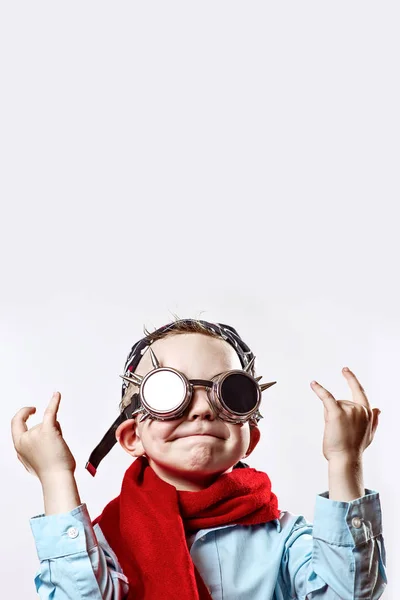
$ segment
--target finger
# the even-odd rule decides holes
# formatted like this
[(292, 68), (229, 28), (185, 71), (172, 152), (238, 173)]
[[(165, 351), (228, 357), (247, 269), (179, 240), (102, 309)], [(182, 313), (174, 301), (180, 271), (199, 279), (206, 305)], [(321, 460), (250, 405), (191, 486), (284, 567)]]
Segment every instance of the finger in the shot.
[(58, 411), (61, 398), (61, 394), (58, 392), (54, 392), (52, 397), (44, 413), (43, 424), (50, 424), (55, 426), (56, 422), (57, 413)]
[(370, 405), (367, 397), (365, 391), (355, 375), (351, 370), (345, 367), (342, 372), (348, 383), (352, 393), (353, 402), (361, 404), (370, 409)]
[(26, 422), (30, 415), (36, 412), (36, 407), (24, 407), (17, 412), (13, 418), (11, 422), (11, 429), (12, 437), (14, 445), (22, 434), (28, 430)]
[(313, 390), (322, 401), (326, 409), (331, 412), (340, 410), (336, 400), (333, 395), (316, 381), (312, 381), (310, 385)]
[(373, 415), (372, 426), (372, 434), (374, 435), (378, 425), (379, 421), (379, 416), (381, 412), (379, 409), (375, 408), (373, 409), (372, 410)]

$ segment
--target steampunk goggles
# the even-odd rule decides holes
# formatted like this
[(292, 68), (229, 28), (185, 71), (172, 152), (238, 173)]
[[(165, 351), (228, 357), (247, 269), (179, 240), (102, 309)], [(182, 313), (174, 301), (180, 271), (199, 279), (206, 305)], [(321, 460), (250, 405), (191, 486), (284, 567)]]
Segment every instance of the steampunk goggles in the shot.
[(124, 380), (139, 387), (138, 395), (140, 404), (132, 415), (141, 413), (140, 422), (148, 418), (155, 420), (168, 420), (180, 418), (184, 414), (191, 402), (195, 385), (205, 387), (210, 405), (216, 415), (221, 419), (228, 422), (237, 424), (252, 420), (258, 422), (262, 417), (258, 410), (261, 400), (261, 392), (277, 382), (259, 384), (260, 377), (254, 378), (248, 373), (255, 359), (243, 370), (232, 370), (218, 374), (210, 380), (196, 379), (188, 380), (184, 374), (173, 368), (161, 366), (151, 347), (149, 349), (154, 369), (143, 377), (139, 375), (121, 376)]

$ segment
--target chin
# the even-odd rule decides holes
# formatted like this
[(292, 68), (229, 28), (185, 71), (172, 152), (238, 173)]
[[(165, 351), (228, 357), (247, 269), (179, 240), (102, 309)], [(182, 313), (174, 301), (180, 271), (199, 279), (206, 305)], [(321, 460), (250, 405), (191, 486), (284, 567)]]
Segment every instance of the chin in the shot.
[(237, 461), (222, 457), (209, 452), (207, 448), (197, 448), (197, 449), (184, 458), (182, 457), (175, 462), (175, 466), (182, 471), (196, 472), (197, 471), (208, 475), (222, 473), (232, 469), (234, 465)]

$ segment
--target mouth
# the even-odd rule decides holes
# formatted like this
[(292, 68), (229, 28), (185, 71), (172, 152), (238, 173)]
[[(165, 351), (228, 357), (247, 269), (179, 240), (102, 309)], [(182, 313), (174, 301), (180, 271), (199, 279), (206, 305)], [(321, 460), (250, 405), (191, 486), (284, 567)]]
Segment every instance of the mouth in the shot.
[(183, 438), (190, 437), (204, 437), (206, 438), (221, 439), (216, 436), (211, 434), (190, 434), (186, 436), (183, 436)]

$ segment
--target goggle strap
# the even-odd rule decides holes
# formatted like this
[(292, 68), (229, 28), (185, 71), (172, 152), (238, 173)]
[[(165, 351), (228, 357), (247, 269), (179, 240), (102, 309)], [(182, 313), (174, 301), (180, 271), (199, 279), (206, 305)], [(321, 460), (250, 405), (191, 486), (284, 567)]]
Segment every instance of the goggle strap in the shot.
[(119, 425), (126, 420), (131, 419), (137, 408), (137, 395), (135, 394), (132, 398), (131, 402), (117, 418), (96, 447), (92, 452), (85, 466), (89, 473), (94, 477), (98, 466), (105, 456), (107, 455), (117, 442), (115, 435), (115, 433)]

